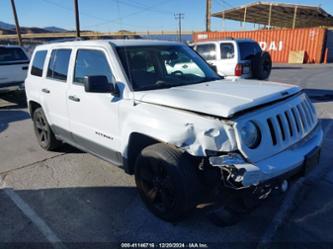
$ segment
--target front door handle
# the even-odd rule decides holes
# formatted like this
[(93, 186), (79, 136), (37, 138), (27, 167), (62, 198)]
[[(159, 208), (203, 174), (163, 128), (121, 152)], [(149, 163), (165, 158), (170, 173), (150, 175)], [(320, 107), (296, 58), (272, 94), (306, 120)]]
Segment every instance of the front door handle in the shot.
[(45, 88), (41, 90), (44, 94), (45, 93), (49, 94), (50, 92), (51, 91)]
[(71, 100), (75, 102), (80, 102), (80, 98), (79, 98), (75, 96), (69, 96), (69, 98), (68, 96), (69, 100)]

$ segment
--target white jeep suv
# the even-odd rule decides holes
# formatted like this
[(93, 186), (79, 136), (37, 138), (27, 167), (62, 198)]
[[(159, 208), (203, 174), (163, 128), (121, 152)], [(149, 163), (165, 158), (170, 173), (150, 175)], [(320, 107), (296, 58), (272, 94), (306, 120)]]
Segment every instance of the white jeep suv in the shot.
[[(273, 188), (291, 175), (309, 170), (318, 162), (323, 133), (317, 118), (315, 109), (304, 92), (298, 86), (248, 80), (234, 82), (221, 79), (199, 55), (186, 45), (170, 42), (139, 40), (107, 40), (101, 41), (78, 41), (38, 46), (34, 51), (25, 83), (27, 99), (37, 138), (42, 148), (52, 150), (64, 142), (91, 153), (120, 167), (130, 174), (134, 174), (139, 193), (149, 209), (159, 217), (171, 221), (181, 217), (201, 200), (201, 191), (210, 191), (217, 186), (234, 189)], [(170, 68), (179, 57), (193, 62), (192, 71), (179, 69), (175, 71)]]
[(26, 77), (29, 63), (29, 58), (25, 51), (22, 47), (16, 46), (4, 46), (0, 45), (0, 91), (5, 91), (16, 90), (23, 87), (24, 81)]

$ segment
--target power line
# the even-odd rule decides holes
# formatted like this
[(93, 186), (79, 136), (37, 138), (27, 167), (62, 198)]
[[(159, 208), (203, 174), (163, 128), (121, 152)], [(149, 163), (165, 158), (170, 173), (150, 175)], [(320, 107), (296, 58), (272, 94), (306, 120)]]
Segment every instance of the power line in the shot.
[(234, 6), (226, 1), (227, 0), (218, 0), (219, 3), (223, 6), (224, 5), (228, 5), (228, 6), (233, 8)]
[[(144, 10), (144, 9), (149, 8), (150, 8), (150, 6), (144, 5), (141, 3), (134, 1), (126, 2), (123, 0), (114, 0), (112, 1), (116, 1), (124, 5), (130, 6), (136, 8)], [(151, 12), (156, 12), (162, 14), (168, 15), (172, 14), (172, 12), (161, 10), (154, 9), (150, 9)]]
[[(168, 2), (162, 1), (165, 3), (160, 3), (157, 5), (150, 6), (143, 10), (139, 11), (133, 12), (128, 15), (113, 19), (108, 19), (93, 15), (89, 13), (82, 11), (80, 11), (80, 14), (94, 19), (102, 21), (101, 23), (85, 26), (87, 28), (91, 28), (101, 26), (110, 23), (115, 23), (119, 24), (121, 23), (121, 19), (138, 14), (142, 13), (143, 12), (148, 11), (156, 6), (166, 3)], [(41, 1), (52, 5), (65, 10), (69, 12), (73, 13), (73, 9), (49, 0), (39, 0)], [(143, 27), (147, 28), (147, 26), (138, 25), (134, 24), (124, 23), (125, 25), (135, 27)]]
[(179, 29), (178, 27), (179, 31), (179, 40), (181, 43), (182, 39), (182, 30), (181, 32), (182, 28), (182, 19), (184, 19), (184, 13), (175, 13), (174, 16), (177, 21), (178, 19), (178, 23)]
[[(153, 8), (157, 7), (170, 2), (170, 1), (171, 0), (167, 1), (164, 0), (154, 5), (141, 8), (141, 10), (136, 11), (124, 16), (117, 18), (113, 19), (109, 19), (103, 18), (99, 16), (96, 16), (86, 12), (80, 11), (80, 14), (97, 20), (101, 20), (103, 22), (92, 25), (86, 26), (84, 27), (88, 28), (92, 28), (102, 26), (111, 23), (121, 23), (121, 19), (125, 18), (139, 14), (149, 11), (154, 11)], [(39, 0), (41, 1), (55, 6), (62, 9), (67, 10), (67, 11), (72, 13), (73, 9), (49, 0)], [(127, 26), (138, 27), (143, 27), (147, 28), (147, 26), (143, 26), (132, 24), (126, 24)], [(172, 14), (172, 12), (169, 13)]]
[[(133, 16), (149, 11), (153, 8), (157, 7), (170, 2), (170, 0), (166, 1), (164, 0), (154, 5), (149, 6), (139, 11), (133, 12), (125, 16), (121, 17), (121, 18), (125, 18)], [(101, 26), (107, 24), (111, 22), (118, 22), (116, 21), (120, 18), (118, 18), (116, 19), (115, 19), (103, 22), (99, 24), (93, 25), (90, 27), (94, 27)]]

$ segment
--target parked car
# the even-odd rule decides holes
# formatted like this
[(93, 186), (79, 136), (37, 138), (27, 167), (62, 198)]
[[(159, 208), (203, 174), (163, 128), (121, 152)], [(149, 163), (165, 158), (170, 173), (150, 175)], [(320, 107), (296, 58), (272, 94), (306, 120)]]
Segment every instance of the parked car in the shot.
[[(257, 197), (261, 198), (289, 177), (310, 169), (318, 163), (323, 134), (314, 107), (306, 95), (298, 86), (241, 79), (236, 82), (221, 79), (200, 56), (187, 46), (179, 43), (143, 40), (105, 40), (101, 41), (79, 41), (37, 46), (34, 52), (25, 84), (28, 104), (38, 142), (45, 150), (54, 150), (64, 142), (91, 153), (120, 167), (130, 174), (134, 174), (137, 187), (144, 202), (151, 211), (160, 218), (171, 221), (182, 217), (215, 188), (229, 188), (239, 192), (243, 188), (260, 190)], [(170, 71), (169, 65), (176, 65), (179, 59), (192, 62), (191, 70), (180, 65), (176, 71)]]
[(208, 63), (216, 67), (218, 73), (227, 78), (253, 78), (261, 80), (267, 79), (270, 74), (272, 66), (272, 61), (269, 53), (263, 51), (257, 42), (249, 39), (228, 39), (224, 40), (210, 41), (198, 42), (191, 45)]
[(24, 48), (17, 46), (4, 46), (0, 45), (0, 91), (16, 90), (23, 87), (24, 81), (26, 77), (29, 63), (29, 58), (24, 49)]

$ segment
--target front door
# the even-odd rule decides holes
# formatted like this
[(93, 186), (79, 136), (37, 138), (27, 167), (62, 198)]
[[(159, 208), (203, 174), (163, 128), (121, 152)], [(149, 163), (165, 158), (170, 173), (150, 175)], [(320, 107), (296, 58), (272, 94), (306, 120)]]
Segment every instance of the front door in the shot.
[(88, 151), (114, 163), (119, 164), (121, 160), (120, 155), (117, 151), (119, 151), (118, 103), (120, 100), (116, 97), (111, 95), (111, 93), (95, 93), (85, 92), (84, 84), (86, 76), (93, 76), (102, 75), (107, 77), (111, 85), (115, 83), (106, 51), (94, 48), (94, 49), (77, 49), (73, 72), (72, 83), (68, 92), (68, 104), (70, 120), (70, 126), (73, 138), (75, 143)]

